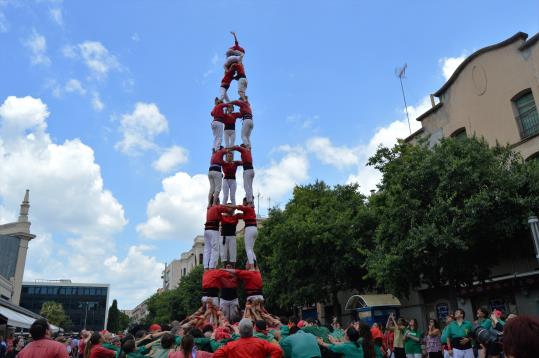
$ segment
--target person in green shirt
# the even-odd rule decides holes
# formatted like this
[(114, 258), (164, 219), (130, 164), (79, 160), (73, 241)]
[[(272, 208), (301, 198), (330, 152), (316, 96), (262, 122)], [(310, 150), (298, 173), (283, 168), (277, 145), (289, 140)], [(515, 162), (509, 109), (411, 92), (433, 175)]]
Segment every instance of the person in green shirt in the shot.
[(337, 342), (335, 338), (331, 337), (330, 340), (336, 343), (329, 344), (325, 343), (322, 338), (318, 337), (318, 344), (321, 346), (326, 348), (332, 352), (336, 353), (341, 354), (343, 358), (365, 358), (365, 356), (360, 341), (360, 335), (358, 331), (353, 327), (349, 327), (345, 332), (344, 338), (344, 342)]
[(124, 341), (121, 347), (119, 354), (119, 358), (142, 358), (146, 357), (144, 354), (137, 351), (135, 340), (132, 337), (125, 340)]
[(290, 329), (290, 335), (279, 342), (284, 353), (284, 358), (308, 358), (321, 357), (321, 352), (317, 342), (317, 338), (312, 334), (304, 331), (295, 326)]
[(407, 358), (422, 358), (421, 338), (421, 334), (418, 330), (418, 325), (416, 319), (409, 319), (408, 326), (404, 334), (404, 347)]
[(442, 336), (446, 341), (449, 347), (451, 347), (448, 352), (453, 356), (465, 358), (474, 358), (470, 335), (473, 329), (472, 322), (465, 320), (465, 314), (464, 310), (459, 308), (460, 309), (455, 310), (454, 315), (455, 320), (448, 325)]

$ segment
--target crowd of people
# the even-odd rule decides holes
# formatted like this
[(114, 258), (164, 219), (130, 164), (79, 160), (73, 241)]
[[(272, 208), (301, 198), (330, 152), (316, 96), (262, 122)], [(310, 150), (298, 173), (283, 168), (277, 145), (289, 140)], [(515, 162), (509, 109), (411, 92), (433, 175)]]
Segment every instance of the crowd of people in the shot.
[[(419, 332), (416, 320), (390, 317), (384, 328), (375, 323), (371, 326), (359, 321), (354, 321), (344, 330), (335, 319), (327, 328), (314, 319), (299, 320), (295, 317), (281, 317), (279, 327), (269, 328), (266, 321), (243, 318), (239, 322), (221, 327), (207, 324), (201, 328), (188, 328), (176, 320), (165, 328), (153, 323), (147, 330), (138, 327), (132, 332), (125, 331), (115, 334), (105, 331), (81, 331), (79, 338), (60, 335), (54, 340), (47, 319), (38, 319), (31, 325), (28, 343), (24, 337), (16, 337), (9, 343), (0, 338), (0, 358), (142, 358), (146, 357), (163, 358), (281, 358), (318, 358), (333, 357), (356, 358), (401, 358), (446, 357), (465, 358), (480, 357), (539, 358), (539, 318), (528, 316), (508, 316), (505, 321), (494, 312), (489, 318), (478, 314), (478, 319), (473, 322), (465, 320), (462, 309), (447, 317), (447, 325), (441, 330), (436, 320), (431, 320), (424, 335)], [(480, 328), (498, 329), (504, 339), (490, 340)]]

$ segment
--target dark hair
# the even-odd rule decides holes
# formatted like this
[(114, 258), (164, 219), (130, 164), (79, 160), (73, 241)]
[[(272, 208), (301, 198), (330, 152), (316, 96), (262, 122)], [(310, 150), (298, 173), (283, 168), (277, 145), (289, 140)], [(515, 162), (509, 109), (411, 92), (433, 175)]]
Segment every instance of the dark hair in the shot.
[(297, 325), (299, 321), (298, 317), (294, 316), (291, 316), (289, 320), (292, 324)]
[(484, 307), (480, 307), (479, 306), (478, 311), (481, 311), (483, 313), (485, 317), (488, 317), (489, 313), (489, 311)]
[(205, 325), (202, 329), (202, 333), (211, 332), (215, 331), (214, 330), (212, 325), (210, 324)]
[(282, 316), (278, 319), (280, 319), (281, 324), (286, 325), (288, 325), (289, 321), (289, 318), (285, 316)]
[(134, 352), (136, 348), (136, 344), (134, 339), (130, 338), (124, 340), (121, 346), (121, 349), (119, 354), (119, 358), (126, 358), (128, 354)]
[(315, 321), (311, 318), (310, 317), (306, 319), (305, 318), (305, 322), (307, 322), (309, 324), (314, 324)]
[(359, 343), (358, 341), (360, 337), (360, 335), (358, 331), (353, 327), (349, 327), (346, 331), (346, 335), (347, 335), (350, 341), (354, 343), (356, 347), (359, 347)]
[(46, 335), (46, 331), (51, 328), (50, 327), (47, 320), (43, 318), (34, 321), (29, 330), (33, 340), (37, 340), (42, 338)]
[(146, 335), (146, 331), (144, 330), (138, 330), (137, 332), (136, 330), (135, 337), (137, 339), (139, 339), (145, 336)]
[(293, 335), (294, 334), (300, 330), (300, 328), (296, 326), (292, 326), (294, 327), (291, 327), (289, 331), (289, 335)]
[(429, 322), (432, 321), (433, 323), (434, 328), (439, 329), (440, 329), (440, 327), (438, 321), (435, 319), (433, 318), (429, 320)]
[(257, 320), (255, 324), (257, 329), (257, 330), (261, 331), (265, 331), (267, 329), (267, 325), (266, 321), (262, 320)]
[(195, 338), (203, 338), (203, 334), (201, 330), (197, 328), (194, 328), (190, 330), (189, 334)]
[(416, 319), (415, 318), (411, 318), (408, 322), (408, 327), (410, 327), (410, 324), (413, 320), (414, 324), (414, 330), (417, 331), (418, 329), (418, 323)]
[(407, 321), (403, 318), (399, 318), (397, 322), (397, 324), (399, 324), (405, 326), (407, 325)]
[(172, 334), (168, 333), (165, 333), (161, 338), (161, 343), (160, 341), (161, 346), (165, 349), (170, 349), (174, 343), (175, 342), (175, 338)]
[(503, 350), (506, 356), (511, 356), (515, 358), (532, 358), (539, 357), (539, 340), (536, 338), (539, 337), (539, 318), (532, 316), (520, 316), (509, 320), (508, 320), (503, 330), (504, 335), (503, 340)]
[(458, 311), (462, 313), (462, 317), (465, 318), (465, 311), (463, 309), (459, 308), (457, 308), (454, 312), (456, 313)]
[(94, 346), (99, 344), (101, 338), (101, 334), (99, 332), (95, 331), (91, 334), (89, 341), (88, 339), (88, 341), (85, 346), (84, 354), (84, 358), (89, 358), (91, 349)]
[(191, 356), (194, 345), (194, 338), (192, 335), (188, 334), (182, 338), (180, 348), (183, 354), (186, 358)]
[(359, 330), (359, 334), (362, 339), (362, 348), (364, 353), (364, 357), (367, 358), (375, 358), (375, 354), (374, 345), (370, 328), (366, 323), (360, 322)]

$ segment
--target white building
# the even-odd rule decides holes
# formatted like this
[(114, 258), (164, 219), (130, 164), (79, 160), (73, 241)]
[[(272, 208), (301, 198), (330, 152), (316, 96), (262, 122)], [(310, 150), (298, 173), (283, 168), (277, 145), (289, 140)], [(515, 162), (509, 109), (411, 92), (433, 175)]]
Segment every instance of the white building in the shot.
[(163, 290), (169, 290), (177, 288), (182, 278), (189, 274), (196, 266), (203, 263), (204, 238), (201, 234), (194, 238), (192, 248), (188, 251), (181, 254), (180, 259), (173, 260), (170, 264), (167, 264), (162, 274), (163, 284)]

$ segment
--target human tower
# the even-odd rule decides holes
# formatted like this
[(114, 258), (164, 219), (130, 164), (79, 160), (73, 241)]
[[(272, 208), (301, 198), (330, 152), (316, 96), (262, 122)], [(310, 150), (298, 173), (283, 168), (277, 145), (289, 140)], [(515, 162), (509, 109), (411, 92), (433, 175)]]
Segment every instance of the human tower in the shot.
[[(254, 171), (250, 138), (253, 127), (253, 115), (246, 92), (248, 83), (243, 62), (245, 51), (239, 44), (236, 35), (233, 31), (234, 45), (227, 50), (223, 76), (220, 87), (220, 96), (215, 98), (215, 104), (211, 113), (212, 118), (211, 127), (213, 135), (213, 143), (208, 174), (210, 185), (204, 235), (204, 250), (203, 257), (204, 271), (202, 283), (203, 294), (201, 307), (181, 323), (187, 327), (201, 327), (208, 324), (221, 327), (237, 322), (243, 317), (259, 320), (265, 320), (271, 327), (279, 324), (278, 319), (267, 312), (264, 306), (263, 285), (254, 250), (254, 244), (257, 237), (257, 218), (254, 205), (253, 187)], [(236, 268), (236, 227), (240, 219), (245, 222), (244, 237), (247, 262), (244, 270)], [(243, 167), (243, 182), (245, 193), (242, 205), (236, 205), (236, 173), (239, 166)], [(238, 287), (242, 280), (246, 298), (246, 304), (243, 313), (239, 306)], [(232, 101), (228, 98), (228, 89), (233, 81), (237, 82), (239, 99)], [(242, 119), (241, 137), (242, 145), (236, 145), (236, 120)], [(240, 152), (241, 161), (234, 160), (234, 152)], [(223, 205), (219, 199), (223, 190)], [(220, 259), (223, 268), (217, 268)]]

